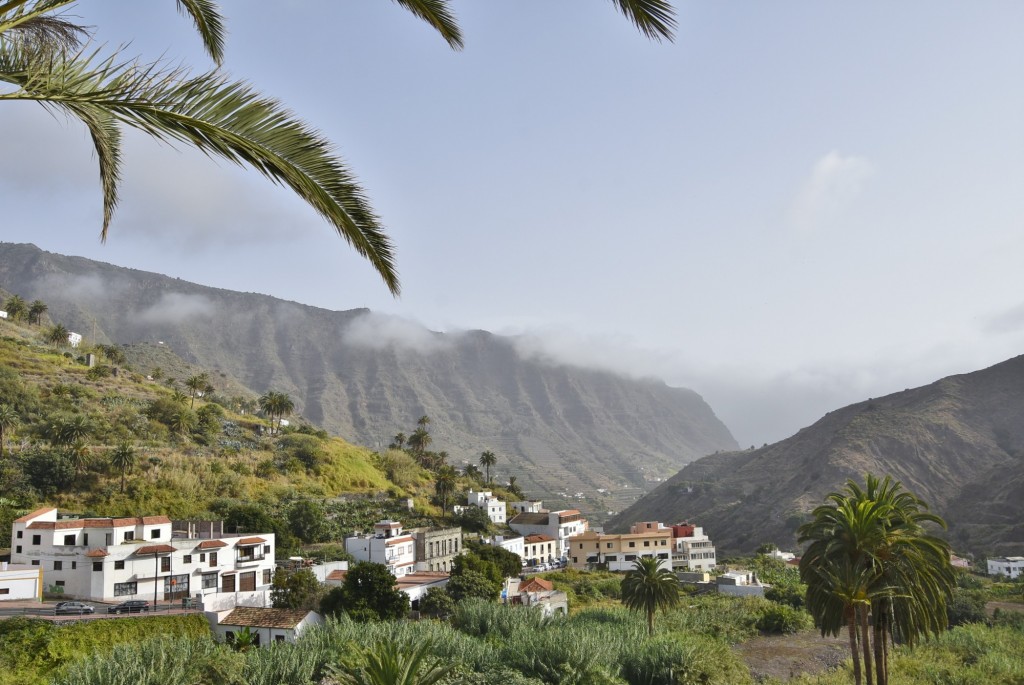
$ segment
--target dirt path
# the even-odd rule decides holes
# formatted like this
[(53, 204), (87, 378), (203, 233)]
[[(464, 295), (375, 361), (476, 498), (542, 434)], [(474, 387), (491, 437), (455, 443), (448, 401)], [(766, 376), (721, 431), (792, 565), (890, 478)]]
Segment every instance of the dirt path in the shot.
[(802, 673), (819, 673), (836, 667), (842, 664), (848, 656), (848, 642), (843, 632), (838, 638), (827, 637), (823, 638), (816, 632), (809, 631), (787, 636), (761, 636), (735, 646), (735, 650), (747, 664), (756, 683), (770, 676), (785, 682)]

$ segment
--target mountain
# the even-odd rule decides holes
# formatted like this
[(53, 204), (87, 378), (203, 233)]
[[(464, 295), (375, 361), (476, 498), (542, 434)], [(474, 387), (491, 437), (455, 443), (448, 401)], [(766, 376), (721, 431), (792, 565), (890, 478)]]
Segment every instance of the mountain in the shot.
[(1023, 355), (981, 371), (945, 378), (933, 384), (858, 403), (832, 412), (790, 438), (760, 449), (714, 454), (687, 465), (680, 472), (607, 523), (609, 530), (623, 530), (635, 521), (658, 520), (674, 522), (687, 519), (700, 524), (725, 553), (748, 552), (766, 540), (791, 549), (795, 544), (795, 530), (827, 493), (838, 489), (850, 478), (863, 482), (864, 473), (891, 474), (948, 521), (950, 541), (959, 549), (989, 554), (1020, 554), (1024, 547), (1024, 359)]
[(514, 474), (528, 494), (539, 496), (607, 489), (618, 495), (592, 502), (594, 509), (608, 509), (696, 458), (717, 450), (738, 448), (734, 438), (697, 393), (652, 380), (633, 380), (609, 373), (549, 362), (519, 354), (515, 339), (478, 331), (456, 334), (435, 333), (364, 310), (331, 311), (261, 295), (210, 288), (166, 276), (45, 252), (32, 245), (0, 243), (0, 286), (29, 300), (42, 299), (49, 305), (49, 317), (99, 343), (166, 345), (187, 361), (212, 370), (214, 375), (233, 379), (259, 394), (270, 389), (290, 393), (301, 415), (352, 442), (378, 448), (386, 445), (397, 432), (411, 432), (420, 416), (429, 415), (433, 449), (448, 451), (452, 464), (477, 460), (482, 450), (493, 450), (499, 458), (496, 473), (503, 478)]

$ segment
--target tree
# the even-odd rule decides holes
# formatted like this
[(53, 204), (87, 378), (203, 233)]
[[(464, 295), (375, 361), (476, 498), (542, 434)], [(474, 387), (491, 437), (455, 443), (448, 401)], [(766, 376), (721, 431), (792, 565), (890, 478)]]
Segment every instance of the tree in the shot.
[(516, 554), (498, 546), (490, 545), (479, 545), (473, 548), (473, 554), (484, 560), (489, 562), (495, 565), (503, 577), (516, 577), (522, 572), (522, 563), (520, 557)]
[(407, 437), (403, 432), (398, 432), (394, 437), (389, 447), (391, 449), (403, 450), (404, 449)]
[(27, 307), (24, 299), (17, 295), (13, 295), (6, 300), (4, 308), (7, 312), (11, 320), (18, 320), (24, 318), (27, 312)]
[(450, 466), (444, 466), (438, 470), (435, 481), (435, 492), (441, 501), (442, 509), (442, 513), (446, 513), (448, 499), (453, 493), (457, 484), (457, 474), (454, 468)]
[(190, 391), (191, 399), (190, 408), (194, 408), (194, 401), (197, 394), (204, 392), (209, 383), (208, 382), (208, 376), (205, 372), (201, 374), (189, 377), (185, 382), (186, 388)]
[(947, 626), (946, 606), (956, 582), (948, 543), (925, 532), (924, 523), (946, 527), (941, 518), (927, 511), (927, 505), (888, 476), (883, 480), (868, 473), (864, 489), (850, 479), (842, 491), (828, 494), (827, 503), (814, 510), (812, 520), (798, 529), (799, 541), (810, 543), (800, 562), (801, 580), (807, 584), (807, 607), (822, 633), (836, 635), (843, 626), (847, 627), (856, 683), (860, 684), (862, 674), (867, 683), (888, 684), (888, 642), (893, 639), (912, 645), (921, 637), (940, 633)]
[(294, 502), (288, 510), (288, 524), (291, 531), (298, 539), (305, 543), (315, 543), (324, 542), (330, 539), (330, 530), (325, 510), (321, 504), (312, 500), (302, 499)]
[(428, 590), (424, 597), (420, 600), (419, 609), (421, 615), (441, 619), (446, 619), (454, 613), (455, 607), (455, 601), (445, 589), (437, 587), (433, 587)]
[(480, 463), (485, 469), (487, 483), (491, 482), (490, 470), (496, 463), (496, 457), (494, 453), (490, 451), (485, 451), (481, 453), (480, 459)]
[(360, 561), (351, 566), (345, 577), (344, 583), (338, 588), (333, 588), (321, 604), (321, 612), (328, 616), (343, 611), (354, 620), (396, 620), (406, 617), (409, 611), (409, 597), (397, 588), (395, 580), (385, 565)]
[(463, 473), (466, 477), (476, 481), (479, 481), (483, 475), (479, 468), (474, 464), (469, 463), (463, 468)]
[(379, 641), (369, 648), (360, 648), (355, 658), (328, 666), (327, 673), (336, 682), (346, 685), (434, 685), (445, 681), (455, 667), (454, 663), (444, 664), (434, 655), (435, 647), (430, 639), (411, 646), (396, 645), (389, 641)]
[(272, 606), (276, 608), (314, 610), (318, 608), (324, 593), (324, 585), (318, 581), (312, 570), (304, 569), (294, 571), (282, 568), (278, 568), (274, 573), (271, 591)]
[(65, 449), (65, 453), (75, 468), (76, 475), (80, 476), (88, 469), (91, 459), (91, 454), (88, 446), (83, 441), (79, 440), (68, 445)]
[(122, 442), (113, 449), (110, 456), (111, 466), (121, 473), (120, 493), (123, 493), (125, 488), (125, 479), (128, 472), (132, 471), (136, 463), (137, 457), (135, 449), (129, 442)]
[(423, 455), (432, 441), (430, 434), (424, 427), (420, 426), (407, 438), (407, 443), (411, 451), (419, 455)]
[(621, 594), (624, 605), (633, 611), (642, 611), (646, 613), (649, 637), (654, 635), (654, 619), (656, 611), (669, 609), (678, 605), (680, 599), (678, 578), (669, 570), (663, 567), (661, 558), (641, 557), (634, 562), (634, 568), (628, 572), (621, 582)]
[(288, 394), (274, 391), (269, 391), (258, 399), (260, 409), (267, 414), (270, 420), (270, 433), (274, 434), (274, 420), (277, 416), (278, 431), (280, 428), (280, 421), (283, 417), (291, 414), (294, 409), (294, 403)]
[(20, 418), (16, 410), (10, 404), (0, 404), (0, 460), (4, 455), (4, 442), (7, 435), (15, 429), (19, 423)]
[(509, 477), (508, 483), (506, 489), (511, 493), (521, 498), (525, 496), (523, 492), (517, 481), (517, 477), (513, 475)]
[(56, 348), (63, 347), (69, 344), (68, 335), (69, 337), (69, 330), (62, 324), (58, 323), (49, 328), (45, 334), (46, 342), (50, 343)]
[(468, 570), (458, 575), (452, 575), (446, 587), (446, 591), (454, 601), (459, 602), (465, 599), (476, 598), (492, 601), (499, 597), (501, 590), (501, 584), (496, 584), (484, 574), (473, 570)]
[(28, 319), (29, 323), (41, 324), (42, 316), (48, 309), (48, 305), (44, 302), (37, 299), (30, 304), (28, 308)]

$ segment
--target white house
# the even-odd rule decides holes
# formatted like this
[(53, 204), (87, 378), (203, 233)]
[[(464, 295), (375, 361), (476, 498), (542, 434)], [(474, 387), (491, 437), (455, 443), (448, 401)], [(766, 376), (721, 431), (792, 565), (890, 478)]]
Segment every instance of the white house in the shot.
[(483, 539), (483, 543), (488, 545), (500, 547), (518, 556), (524, 565), (527, 559), (525, 549), (524, 537), (520, 536), (495, 536), (492, 538), (487, 538)]
[(417, 571), (396, 579), (396, 587), (408, 596), (413, 610), (419, 610), (419, 602), (431, 588), (443, 588), (448, 584), (450, 577), (449, 573)]
[(385, 565), (393, 576), (400, 577), (415, 571), (415, 540), (413, 536), (403, 532), (402, 524), (396, 521), (383, 520), (375, 524), (373, 535), (348, 537), (345, 541), (345, 549), (356, 559)]
[(765, 589), (771, 586), (762, 583), (757, 579), (755, 574), (749, 571), (737, 569), (720, 575), (716, 578), (716, 585), (719, 593), (740, 596), (764, 596)]
[(213, 612), (207, 613), (207, 618), (210, 623), (211, 630), (220, 641), (232, 642), (241, 631), (247, 628), (252, 636), (254, 646), (264, 646), (276, 642), (293, 642), (311, 627), (323, 624), (324, 620), (318, 613), (312, 611), (274, 608), (239, 607), (223, 615)]
[(530, 512), (518, 514), (508, 522), (509, 527), (524, 536), (539, 534), (548, 536), (557, 542), (554, 558), (559, 559), (567, 558), (569, 549), (569, 537), (581, 534), (587, 530), (589, 526), (588, 522), (578, 510), (571, 509), (558, 511), (534, 513)]
[(68, 332), (68, 342), (71, 348), (78, 348), (83, 339), (81, 334), (73, 332)]
[(134, 599), (158, 602), (189, 598), (201, 602), (206, 610), (220, 610), (239, 606), (265, 606), (270, 604), (269, 593), (275, 566), (273, 534), (247, 535), (223, 535), (181, 538), (172, 536), (172, 521), (164, 516), (113, 518), (61, 518), (56, 508), (43, 508), (15, 520), (12, 526), (12, 564), (40, 567), (44, 580), (44, 592), (82, 599), (112, 602)]
[(995, 557), (987, 559), (987, 565), (988, 575), (996, 575), (1001, 574), (1011, 579), (1017, 579), (1024, 571), (1024, 557), (1020, 556), (1013, 556), (1009, 557)]
[(716, 566), (716, 550), (713, 543), (700, 527), (685, 523), (670, 526), (673, 532), (673, 562), (676, 569), (687, 570), (697, 572), (714, 570)]
[(518, 501), (509, 504), (509, 509), (516, 513), (539, 513), (543, 511), (542, 501)]
[(8, 312), (4, 310), (0, 310), (0, 319), (8, 319)]
[(568, 598), (565, 592), (555, 590), (552, 582), (537, 577), (532, 577), (523, 581), (512, 579), (507, 580), (502, 595), (504, 603), (515, 606), (533, 607), (539, 609), (545, 617), (552, 616), (556, 614), (566, 615), (568, 611)]
[(0, 601), (27, 600), (42, 600), (43, 580), (41, 567), (21, 564), (13, 565), (6, 562), (0, 562)]
[[(506, 503), (493, 496), (493, 493), (489, 491), (475, 492), (471, 489), (467, 496), (467, 506), (474, 506), (485, 510), (490, 521), (495, 524), (505, 524), (507, 519), (506, 512)], [(462, 506), (457, 506), (452, 508), (457, 515), (466, 509)]]

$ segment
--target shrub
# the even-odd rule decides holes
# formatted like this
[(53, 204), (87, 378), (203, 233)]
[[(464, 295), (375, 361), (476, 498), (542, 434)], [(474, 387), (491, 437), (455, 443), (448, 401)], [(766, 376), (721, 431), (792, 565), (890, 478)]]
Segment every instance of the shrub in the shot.
[(747, 669), (733, 652), (725, 645), (720, 642), (697, 636), (687, 636), (681, 639), (673, 637), (661, 637), (646, 641), (634, 649), (624, 650), (620, 661), (622, 677), (631, 685), (736, 685), (749, 681)]
[(784, 605), (774, 604), (776, 605), (764, 607), (760, 612), (756, 625), (757, 629), (763, 632), (779, 634), (792, 634), (808, 628), (812, 625), (812, 618), (807, 612)]

